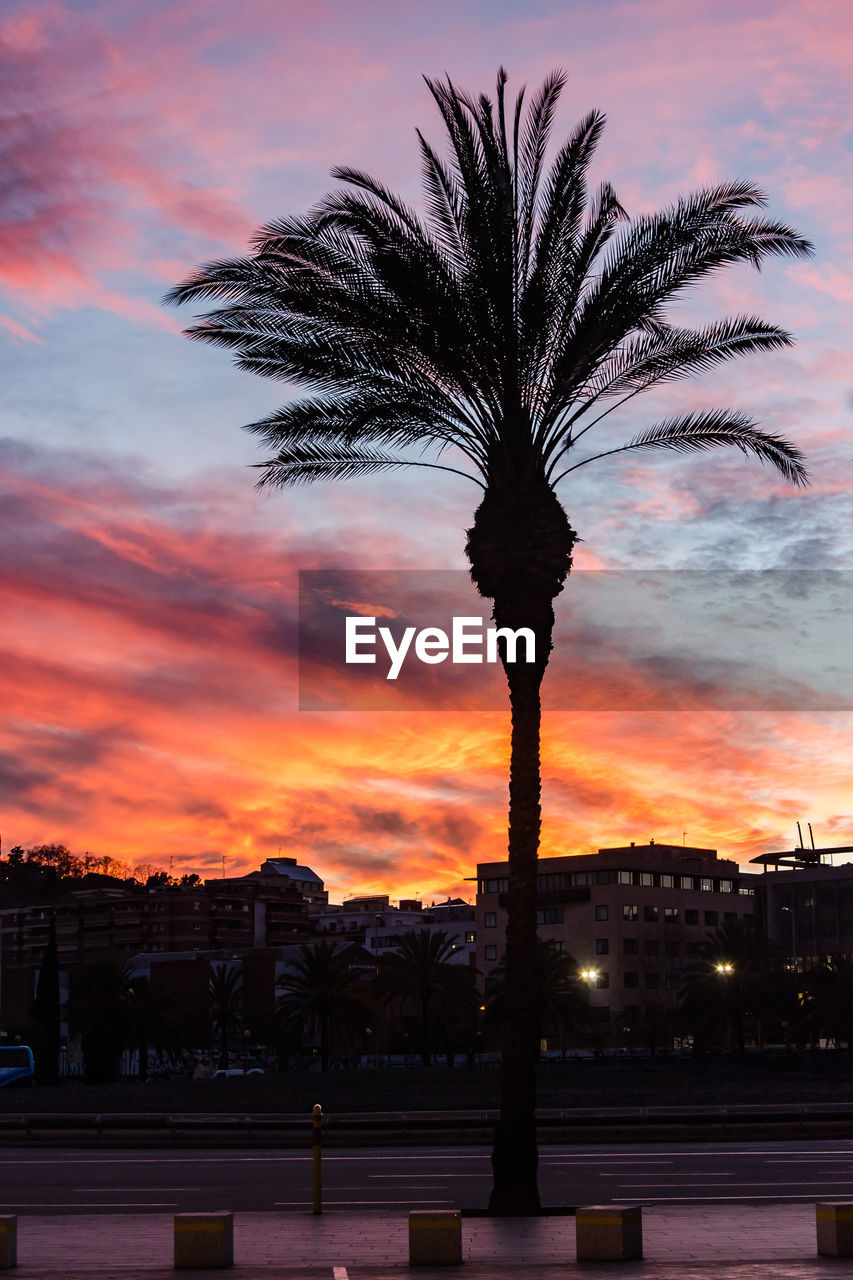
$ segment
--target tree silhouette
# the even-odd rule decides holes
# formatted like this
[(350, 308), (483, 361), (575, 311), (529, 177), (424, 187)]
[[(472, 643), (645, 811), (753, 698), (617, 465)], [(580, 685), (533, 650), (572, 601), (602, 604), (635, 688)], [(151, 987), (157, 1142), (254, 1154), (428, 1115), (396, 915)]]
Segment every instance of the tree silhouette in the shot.
[[(577, 1031), (588, 1024), (590, 1019), (588, 990), (579, 977), (577, 963), (569, 953), (559, 951), (546, 940), (538, 939), (535, 958), (536, 970), (535, 1014), (538, 1040), (551, 1034)], [(505, 1021), (506, 965), (504, 961), (492, 971), (486, 982), (486, 1025), (501, 1027)]]
[(276, 980), (283, 993), (277, 1001), (276, 1010), (282, 1033), (297, 1027), (305, 1034), (319, 1033), (321, 1070), (328, 1072), (332, 1039), (336, 1036), (345, 1036), (358, 1043), (373, 1020), (373, 1013), (359, 993), (363, 982), (362, 976), (350, 961), (351, 949), (326, 940), (309, 945), (302, 945), (291, 972), (284, 973)]
[(459, 939), (449, 937), (445, 931), (420, 929), (404, 932), (396, 942), (396, 949), (382, 956), (376, 986), (378, 992), (403, 1009), (413, 1007), (419, 1030), (419, 1050), (423, 1066), (431, 1062), (433, 1019), (474, 1011), (478, 1002), (473, 970), (468, 966), (450, 961)]
[(536, 1212), (535, 1037), (536, 867), (540, 828), (540, 686), (552, 647), (553, 603), (570, 571), (576, 535), (555, 492), (560, 481), (593, 460), (635, 450), (693, 452), (731, 445), (772, 465), (794, 484), (806, 480), (801, 456), (790, 442), (759, 429), (742, 411), (719, 409), (677, 414), (637, 432), (623, 444), (587, 451), (588, 434), (618, 407), (647, 389), (710, 369), (735, 356), (789, 345), (789, 334), (755, 317), (742, 316), (689, 330), (667, 320), (666, 305), (723, 266), (760, 262), (770, 255), (803, 256), (811, 247), (788, 227), (751, 213), (766, 201), (750, 182), (725, 182), (679, 199), (669, 209), (630, 220), (608, 182), (590, 194), (586, 177), (605, 119), (593, 110), (575, 128), (546, 170), (545, 154), (564, 75), (552, 73), (526, 107), (523, 90), (507, 111), (505, 71), (499, 71), (496, 99), (463, 93), (450, 82), (427, 81), (450, 142), (446, 159), (419, 133), (426, 206), (421, 216), (374, 178), (348, 167), (333, 172), (345, 185), (303, 217), (282, 217), (257, 232), (251, 256), (207, 264), (168, 294), (169, 302), (213, 300), (219, 305), (187, 331), (190, 337), (233, 350), (239, 368), (311, 387), (312, 391), (249, 426), (269, 449), (259, 484), (272, 488), (419, 466), (466, 475), (482, 492), (466, 544), (473, 582), (492, 605), (497, 626), (534, 631), (535, 662), (513, 661), (502, 647), (511, 708), (506, 1006), (500, 1118), (495, 1137), (491, 1209), (500, 1213)]
[(60, 1004), (59, 961), (55, 917), (51, 912), (48, 941), (40, 968), (31, 1018), (39, 1031), (35, 1057), (35, 1069), (37, 1082), (41, 1084), (55, 1084), (58, 1077), (61, 1015)]
[(214, 1032), (218, 1039), (219, 1046), (218, 1069), (227, 1069), (229, 1064), (229, 1042), (234, 1034), (239, 1032), (243, 1025), (243, 983), (240, 968), (223, 963), (212, 965), (208, 991), (209, 1008)]
[(118, 1078), (122, 1053), (133, 1041), (129, 1006), (132, 980), (130, 966), (125, 962), (106, 959), (86, 965), (72, 988), (70, 1018), (72, 1033), (80, 1033), (84, 1072), (87, 1080), (94, 1083), (112, 1082)]
[(729, 1033), (739, 1052), (744, 1053), (746, 1022), (751, 1018), (757, 1021), (783, 1011), (786, 984), (783, 973), (773, 966), (767, 945), (761, 933), (749, 922), (735, 921), (717, 928), (693, 948), (693, 957), (683, 972), (681, 1014), (700, 1045)]

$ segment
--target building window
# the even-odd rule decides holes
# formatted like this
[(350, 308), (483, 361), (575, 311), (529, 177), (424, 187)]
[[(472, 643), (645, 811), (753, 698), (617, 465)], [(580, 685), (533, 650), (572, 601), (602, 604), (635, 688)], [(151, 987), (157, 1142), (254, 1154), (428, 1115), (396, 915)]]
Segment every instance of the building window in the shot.
[(636, 938), (623, 938), (623, 952), (627, 955), (634, 955), (638, 954), (638, 943)]
[(629, 972), (625, 971), (623, 975), (623, 986), (627, 989), (636, 989), (639, 985), (639, 976), (637, 972)]
[(487, 961), (497, 961), (497, 947), (494, 945), (487, 945), (484, 949), (484, 959)]
[(701, 877), (701, 891), (713, 891), (713, 883), (712, 879), (705, 877)]
[(562, 953), (564, 949), (563, 942), (555, 939), (550, 939), (546, 940), (547, 947), (553, 952), (558, 953)]
[(644, 943), (644, 954), (648, 956), (655, 956), (659, 955), (659, 943), (657, 939), (646, 939)]
[(717, 926), (719, 922), (719, 915), (717, 911), (708, 910), (704, 912), (704, 922), (706, 926)]
[(724, 921), (724, 924), (728, 924), (735, 923), (737, 919), (737, 914), (734, 912), (725, 912), (723, 917)]
[(739, 894), (747, 896), (753, 896), (755, 892), (754, 887), (741, 884), (738, 890)]
[(674, 888), (674, 876), (669, 873), (662, 873), (660, 876), (660, 887), (665, 888)]
[(678, 923), (679, 915), (679, 907), (664, 907), (664, 923), (669, 924)]
[(633, 883), (632, 873), (629, 871), (618, 871), (618, 884), (625, 884), (629, 885)]
[(601, 989), (609, 989), (609, 972), (605, 971), (598, 972), (595, 982), (596, 988)]
[(657, 906), (646, 905), (644, 907), (643, 916), (645, 923), (657, 923), (659, 916), (659, 910)]
[(193, 929), (196, 931), (200, 931), (201, 927), (201, 925), (199, 921), (195, 921), (193, 925)]
[(476, 942), (476, 932), (470, 930), (465, 932), (465, 943), (472, 944)]
[(595, 941), (595, 955), (605, 955), (609, 954), (609, 938), (597, 938)]
[(623, 905), (623, 921), (628, 922), (636, 922), (639, 917), (638, 907), (635, 905)]
[(696, 886), (694, 883), (694, 877), (689, 875), (681, 875), (681, 882), (680, 886), (682, 890), (693, 890)]
[(699, 922), (699, 914), (697, 909), (686, 909), (684, 914), (685, 916), (685, 924), (690, 925), (697, 925)]
[(720, 879), (720, 892), (727, 893), (731, 893), (734, 888), (733, 881), (726, 879)]
[(193, 901), (193, 911), (200, 911), (201, 907), (200, 901)]
[(484, 926), (487, 928), (494, 928), (497, 924), (497, 917), (495, 912), (486, 912), (484, 918)]
[(596, 871), (595, 876), (595, 883), (599, 885), (605, 885), (611, 883), (611, 873), (608, 869), (603, 871)]
[(658, 990), (660, 985), (660, 975), (656, 972), (647, 972), (645, 975), (644, 983), (646, 990)]
[(563, 910), (558, 908), (541, 908), (536, 911), (536, 921), (537, 925), (550, 924), (562, 924), (564, 917)]
[(667, 939), (665, 943), (665, 955), (671, 958), (680, 956), (681, 952), (681, 945), (677, 940)]
[(595, 906), (594, 912), (596, 921), (607, 921), (609, 917), (609, 909), (607, 904), (599, 904)]
[(508, 878), (501, 878), (499, 879), (487, 879), (482, 882), (483, 886), (482, 891), (486, 893), (508, 893)]
[(654, 883), (653, 873), (647, 872), (640, 872), (639, 882), (641, 886), (652, 887)]

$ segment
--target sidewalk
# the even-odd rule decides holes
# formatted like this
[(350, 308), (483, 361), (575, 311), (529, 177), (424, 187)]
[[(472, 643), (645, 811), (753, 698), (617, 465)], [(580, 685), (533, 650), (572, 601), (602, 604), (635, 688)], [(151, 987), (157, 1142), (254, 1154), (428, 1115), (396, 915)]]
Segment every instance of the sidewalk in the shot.
[(235, 1217), (235, 1267), (229, 1270), (176, 1273), (172, 1268), (172, 1216), (159, 1214), (20, 1216), (17, 1280), (83, 1280), (166, 1280), (180, 1274), (248, 1280), (320, 1280), (515, 1280), (529, 1276), (550, 1280), (566, 1274), (593, 1275), (603, 1280), (641, 1276), (654, 1280), (771, 1280), (823, 1280), (853, 1273), (852, 1260), (817, 1259), (814, 1204), (803, 1205), (644, 1208), (644, 1258), (642, 1262), (576, 1264), (573, 1217), (525, 1219), (468, 1218), (463, 1224), (464, 1267), (408, 1269), (407, 1215), (387, 1212), (363, 1213), (329, 1212), (317, 1218), (303, 1213), (243, 1213)]

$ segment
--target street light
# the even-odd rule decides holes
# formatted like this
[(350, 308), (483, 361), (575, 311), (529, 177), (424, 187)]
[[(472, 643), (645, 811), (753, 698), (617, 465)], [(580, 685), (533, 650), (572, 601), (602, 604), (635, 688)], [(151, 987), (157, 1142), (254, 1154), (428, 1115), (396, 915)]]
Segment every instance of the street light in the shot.
[(728, 976), (734, 973), (734, 966), (729, 962), (722, 962), (715, 965), (715, 971), (722, 976)]
[(593, 968), (588, 968), (580, 971), (580, 975), (581, 979), (592, 985), (595, 983), (599, 975), (597, 970)]

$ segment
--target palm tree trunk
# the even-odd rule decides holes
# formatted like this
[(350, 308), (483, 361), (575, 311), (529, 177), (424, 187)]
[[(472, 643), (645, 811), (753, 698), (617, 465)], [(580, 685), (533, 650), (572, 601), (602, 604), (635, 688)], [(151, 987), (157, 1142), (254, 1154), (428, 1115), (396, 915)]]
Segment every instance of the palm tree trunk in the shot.
[(505, 1027), (502, 1046), (501, 1107), (492, 1156), (494, 1180), (489, 1207), (494, 1214), (518, 1215), (538, 1212), (540, 1205), (537, 1182), (538, 1157), (535, 1116), (536, 1096), (535, 1067), (538, 1049), (535, 1000), (536, 914), (537, 859), (541, 817), (540, 796), (540, 674), (520, 672), (509, 677), (512, 724), (510, 778), (508, 894), (512, 907), (507, 916), (505, 979)]
[(512, 716), (508, 845), (509, 859), (505, 977), (505, 1018), (502, 1055), (501, 1108), (492, 1157), (494, 1180), (489, 1210), (497, 1214), (529, 1214), (539, 1211), (535, 1114), (535, 1065), (537, 1054), (536, 993), (536, 888), (540, 818), (540, 686), (551, 653), (554, 621), (553, 600), (560, 592), (571, 567), (575, 533), (555, 495), (542, 477), (529, 477), (519, 486), (489, 488), (477, 512), (466, 546), (473, 580), (481, 595), (494, 600), (493, 618), (498, 628), (531, 628), (535, 637), (535, 661), (509, 662), (505, 645), (500, 651), (508, 683)]

